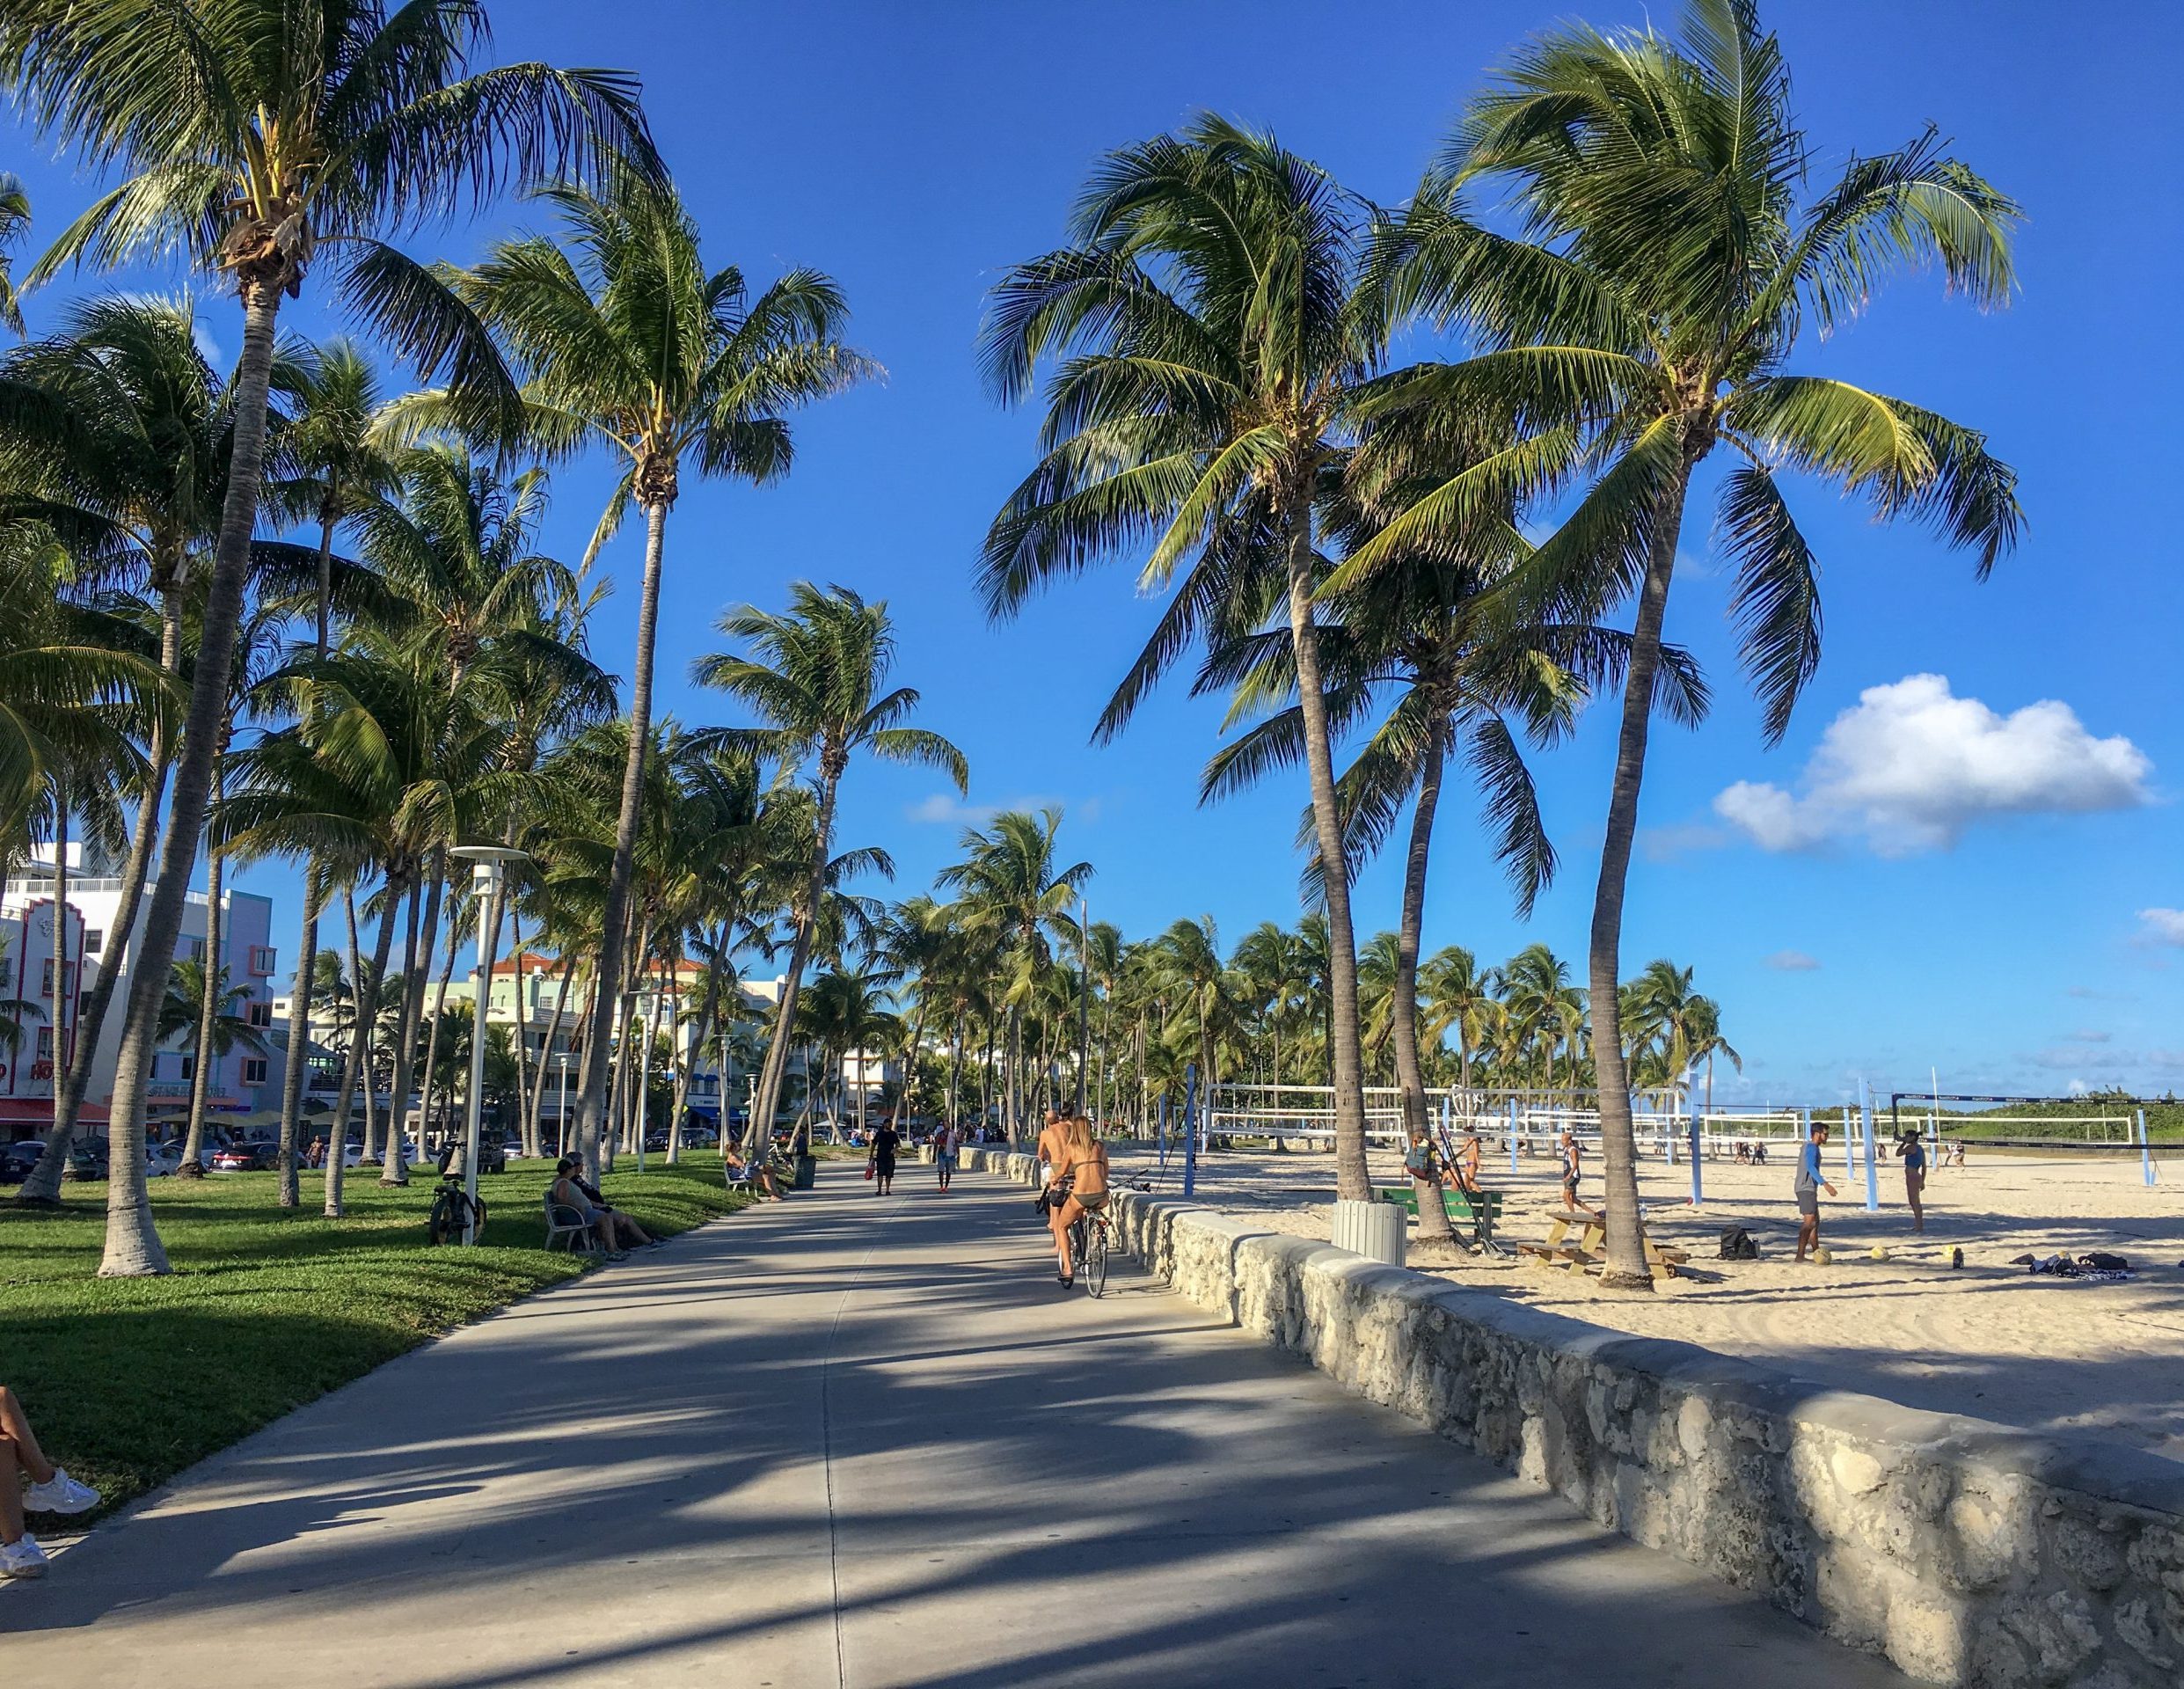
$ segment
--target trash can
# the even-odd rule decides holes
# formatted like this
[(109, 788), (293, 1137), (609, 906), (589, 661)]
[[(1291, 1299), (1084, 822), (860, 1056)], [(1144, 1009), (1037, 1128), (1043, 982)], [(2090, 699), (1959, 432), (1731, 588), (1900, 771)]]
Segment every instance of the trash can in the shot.
[(808, 1189), (814, 1188), (815, 1182), (816, 1158), (809, 1153), (800, 1153), (794, 1159), (793, 1189)]
[(1347, 1249), (1375, 1261), (1400, 1268), (1406, 1261), (1407, 1210), (1400, 1205), (1377, 1201), (1338, 1201), (1333, 1204), (1331, 1240), (1336, 1247)]

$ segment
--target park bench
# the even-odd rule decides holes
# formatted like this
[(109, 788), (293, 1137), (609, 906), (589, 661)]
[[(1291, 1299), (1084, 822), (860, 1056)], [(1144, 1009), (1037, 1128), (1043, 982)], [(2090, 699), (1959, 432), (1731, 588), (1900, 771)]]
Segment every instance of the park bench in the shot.
[[(1476, 1212), (1472, 1200), (1463, 1190), (1445, 1188), (1443, 1194), (1444, 1209), (1451, 1223), (1471, 1224), (1480, 1242), (1491, 1244), (1501, 1215), (1502, 1192), (1481, 1191)], [(1382, 1201), (1399, 1205), (1414, 1217), (1418, 1212), (1416, 1194), (1413, 1186), (1376, 1187), (1376, 1195)]]
[(591, 1225), (579, 1210), (554, 1200), (551, 1188), (544, 1195), (544, 1206), (547, 1234), (545, 1247), (549, 1253), (559, 1248), (570, 1253), (595, 1253), (597, 1247), (595, 1234)]

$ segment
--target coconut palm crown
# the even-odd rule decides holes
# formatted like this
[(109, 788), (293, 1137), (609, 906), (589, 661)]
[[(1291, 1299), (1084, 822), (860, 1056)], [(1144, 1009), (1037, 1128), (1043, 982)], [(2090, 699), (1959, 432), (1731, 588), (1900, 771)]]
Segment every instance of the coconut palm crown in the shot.
[[(1989, 453), (1983, 435), (1905, 400), (1786, 368), (1803, 327), (1844, 327), (1892, 272), (1932, 266), (1978, 306), (2001, 305), (2013, 287), (2011, 242), (2019, 208), (1926, 133), (1898, 150), (1852, 159), (1833, 184), (1808, 194), (1808, 148), (1791, 109), (1787, 66), (1749, 0), (1688, 0), (1676, 35), (1567, 26), (1533, 40), (1470, 106), (1406, 214), (1384, 227), (1376, 256), (1377, 298), (1389, 322), (1419, 314), (1467, 338), (1474, 355), (1392, 376), (1365, 404), (1375, 425), (1362, 479), (1403, 479), (1417, 444), (1433, 447), (1453, 428), (1501, 433), (1504, 442), (1414, 500), (1348, 558), (1329, 587), (1351, 587), (1421, 544), (1469, 530), (1486, 513), (1561, 498), (1574, 506), (1530, 563), (1530, 601), (1544, 617), (1580, 621), (1635, 595), (1637, 610), (1593, 924), (1589, 973), (1615, 1282), (1646, 1288), (1617, 991), (1622, 910), (1666, 609), (1686, 503), (1699, 464), (1726, 449), (1716, 530), (1735, 578), (1731, 605), (1770, 742), (1779, 738), (1821, 654), (1818, 564), (1779, 485), (1784, 472), (1809, 475), (1868, 501), (1880, 518), (1913, 517), (1976, 556), (1982, 578), (2019, 537), (2013, 472)], [(1480, 222), (1465, 196), (1482, 185), (1504, 190), (1515, 235)]]

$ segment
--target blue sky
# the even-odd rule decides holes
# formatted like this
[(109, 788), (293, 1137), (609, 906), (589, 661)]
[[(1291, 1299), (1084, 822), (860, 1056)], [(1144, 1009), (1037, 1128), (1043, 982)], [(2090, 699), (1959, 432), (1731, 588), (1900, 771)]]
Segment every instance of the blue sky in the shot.
[[(1656, 730), (1625, 931), (1625, 972), (1662, 954), (1696, 966), (1748, 1068), (1727, 1094), (1825, 1101), (1855, 1083), (2042, 1092), (2111, 1082), (2163, 1091), (2184, 1071), (2184, 894), (2173, 798), (2184, 759), (2175, 643), (2184, 598), (2165, 486), (2180, 442), (2173, 298), (2180, 243), (2173, 187), (2184, 151), (2167, 77), (2184, 38), (2175, 8), (2131, 0), (2088, 32), (2077, 12), (2028, 0), (1778, 0), (1765, 13), (1784, 40), (1822, 178), (1849, 151), (1899, 145), (1929, 120), (2027, 210), (2017, 303), (1984, 318), (1914, 277), (1804, 362), (1980, 426), (2021, 473), (2027, 542), (1986, 584), (1917, 528), (1885, 530), (1815, 486), (1792, 494), (1825, 568), (1826, 658), (1785, 743), (1767, 751), (1737, 677), (1703, 508), (1693, 507), (1669, 628), (1706, 662), (1720, 701), (1706, 728)], [(778, 603), (788, 580), (839, 581), (890, 602), (901, 632), (900, 680), (924, 691), (924, 718), (969, 754), (975, 806), (1064, 803), (1068, 848), (1094, 861), (1093, 912), (1143, 937), (1179, 916), (1212, 913), (1226, 940), (1297, 911), (1291, 833), (1301, 793), (1284, 785), (1204, 811), (1194, 793), (1220, 712), (1171, 691), (1114, 747), (1089, 744), (1091, 721), (1153, 613), (1121, 567), (1055, 590), (1011, 625), (989, 627), (970, 587), (980, 536), (1033, 455), (1034, 417), (999, 412), (980, 389), (972, 351), (983, 293), (1005, 266), (1058, 243), (1068, 203), (1098, 154), (1211, 109), (1267, 127), (1371, 199), (1400, 200), (1485, 66), (1567, 9), (1538, 3), (1399, 4), (801, 4), (653, 0), (639, 7), (504, 0), (495, 10), (502, 55), (631, 67), (716, 263), (734, 260), (761, 282), (793, 262), (833, 272), (887, 379), (802, 418), (793, 479), (768, 490), (688, 485), (671, 523), (661, 627), (662, 707), (696, 721), (722, 718), (683, 678), (726, 603)], [(1581, 966), (1612, 728), (1606, 711), (1536, 768), (1566, 874), (1521, 925), (1460, 793), (1443, 806), (1427, 938), (1497, 959), (1538, 939)], [(866, 765), (850, 776), (843, 837), (894, 852), (899, 894), (926, 886), (967, 819), (929, 774)], [(90, 190), (16, 132), (0, 161), (26, 176), (47, 235)], [(554, 538), (575, 557), (604, 489), (597, 472), (559, 478)], [(515, 207), (412, 247), (465, 258), (524, 216)], [(597, 622), (601, 661), (625, 667), (635, 593), (624, 589)], [(1360, 932), (1394, 920), (1395, 867), (1378, 864), (1359, 888)], [(1643, 21), (1632, 0), (1573, 8), (1603, 26)], [(634, 529), (603, 560), (617, 581), (634, 585)], [(207, 325), (231, 353), (235, 307), (212, 298)], [(245, 881), (291, 899), (292, 877), (260, 869)], [(297, 326), (333, 325), (308, 299)]]

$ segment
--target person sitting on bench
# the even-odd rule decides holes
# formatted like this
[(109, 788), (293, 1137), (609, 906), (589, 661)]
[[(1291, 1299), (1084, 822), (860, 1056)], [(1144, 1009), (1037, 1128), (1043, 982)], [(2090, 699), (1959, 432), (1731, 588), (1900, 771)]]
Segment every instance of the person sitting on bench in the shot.
[[(553, 1201), (580, 1213), (595, 1232), (610, 1258), (623, 1259), (632, 1247), (650, 1247), (655, 1243), (632, 1218), (605, 1203), (597, 1190), (581, 1179), (581, 1164), (574, 1158), (564, 1157), (557, 1164), (557, 1179), (553, 1189)], [(634, 1233), (635, 1244), (625, 1244), (619, 1239)]]
[(763, 1152), (748, 1159), (732, 1149), (723, 1146), (723, 1159), (728, 1182), (747, 1184), (769, 1201), (785, 1200), (769, 1161)]

